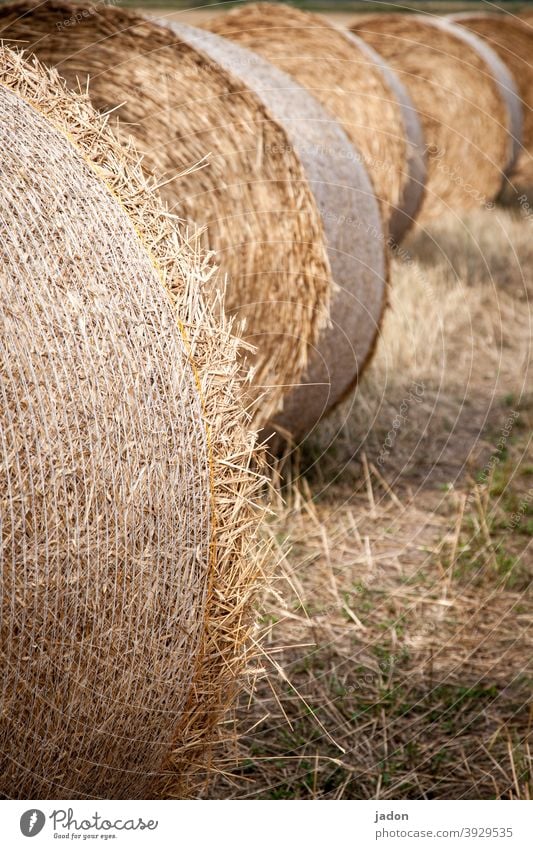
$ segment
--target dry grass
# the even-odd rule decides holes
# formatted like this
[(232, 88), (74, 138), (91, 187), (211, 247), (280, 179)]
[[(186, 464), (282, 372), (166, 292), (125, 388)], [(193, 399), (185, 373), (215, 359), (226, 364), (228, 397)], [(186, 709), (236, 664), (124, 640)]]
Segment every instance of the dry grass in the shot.
[[(241, 703), (235, 726), (242, 735), (237, 770), (228, 756), (227, 774), (219, 776), (212, 795), (236, 798), (531, 798), (533, 787), (530, 732), (532, 629), (531, 592), (533, 516), (531, 333), (530, 301), (533, 294), (530, 221), (519, 210), (475, 212), (463, 220), (445, 220), (417, 237), (395, 261), (392, 299), (377, 354), (355, 396), (284, 467), (291, 484), (273, 496), (276, 515), (268, 526), (281, 562), (280, 576), (264, 605), (265, 655), (254, 693)], [(392, 428), (390, 454), (381, 453)], [(394, 432), (394, 419), (400, 412), (403, 418)]]

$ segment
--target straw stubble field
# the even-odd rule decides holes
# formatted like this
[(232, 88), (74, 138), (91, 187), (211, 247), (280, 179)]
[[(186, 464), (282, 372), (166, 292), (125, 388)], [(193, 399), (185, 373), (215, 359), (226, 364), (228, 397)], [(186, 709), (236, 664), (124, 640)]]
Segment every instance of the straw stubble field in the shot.
[(391, 303), (377, 353), (355, 397), (286, 462), (282, 472), (291, 483), (282, 490), (274, 485), (268, 532), (279, 554), (278, 576), (263, 608), (263, 653), (254, 691), (241, 700), (236, 720), (240, 766), (235, 771), (232, 750), (211, 794), (218, 798), (531, 798), (531, 591), (533, 516), (531, 337), (530, 303), (533, 287), (530, 210), (483, 210), (460, 220), (450, 218), (415, 236), (394, 260)]

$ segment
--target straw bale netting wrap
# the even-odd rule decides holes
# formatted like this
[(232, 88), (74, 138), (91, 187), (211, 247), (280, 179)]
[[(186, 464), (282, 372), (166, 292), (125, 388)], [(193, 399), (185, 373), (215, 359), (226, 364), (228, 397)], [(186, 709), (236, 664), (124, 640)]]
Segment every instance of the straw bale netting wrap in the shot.
[(517, 154), (521, 123), (515, 86), (509, 73), (499, 58), (483, 41), (452, 22), (445, 19), (419, 15), (384, 14), (362, 18), (352, 26), (352, 30), (385, 57), (407, 88), (415, 105), (419, 111), (428, 150), (426, 194), (419, 217), (421, 223), (447, 210), (464, 210), (490, 203), (500, 190), (505, 173), (512, 167)]
[(255, 369), (250, 401), (257, 423), (262, 424), (280, 408), (286, 388), (297, 383), (307, 363), (309, 350), (327, 322), (331, 275), (319, 213), (304, 170), (282, 126), (266, 108), (259, 93), (251, 91), (236, 74), (229, 73), (170, 28), (144, 18), (138, 13), (105, 5), (73, 4), (62, 0), (27, 1), (0, 7), (0, 37), (22, 43), (48, 65), (55, 66), (71, 87), (85, 87), (90, 76), (89, 97), (98, 110), (114, 109), (123, 127), (122, 136), (131, 133), (147, 167), (157, 178), (161, 193), (173, 213), (205, 227), (203, 248), (214, 250), (223, 275), (227, 275), (226, 309), (246, 321), (244, 338), (258, 350), (247, 354)]
[(296, 438), (304, 435), (351, 390), (372, 355), (386, 302), (387, 266), (386, 238), (377, 201), (367, 174), (342, 128), (326, 114), (320, 104), (294, 80), (254, 53), (214, 34), (186, 26), (173, 25), (174, 31), (207, 55), (220, 66), (236, 74), (251, 90), (260, 92), (268, 111), (285, 129), (289, 143), (300, 159), (322, 217), (335, 287), (331, 302), (330, 325), (322, 332), (300, 385), (291, 390), (285, 397), (283, 411), (274, 418), (273, 427), (280, 435)]
[(209, 270), (197, 254), (193, 237), (185, 240), (148, 187), (133, 150), (122, 148), (84, 97), (68, 93), (55, 74), (0, 47), (0, 267), (1, 601), (0, 795), (19, 798), (152, 798), (172, 787), (188, 793), (217, 736), (216, 723), (235, 690), (235, 682), (247, 657), (250, 605), (261, 571), (256, 549), (255, 473), (251, 473), (252, 441), (241, 406), (236, 345), (227, 326), (215, 320), (200, 294)]
[(533, 29), (512, 15), (465, 12), (451, 16), (453, 20), (484, 40), (511, 71), (522, 103), (523, 118), (522, 145), (516, 162), (510, 173), (510, 177), (515, 185), (529, 188), (533, 187)]
[(228, 38), (257, 53), (291, 76), (310, 92), (343, 127), (349, 139), (354, 143), (370, 176), (392, 239), (399, 241), (413, 221), (422, 199), (425, 171), (422, 134), (418, 116), (403, 85), (383, 60), (360, 39), (330, 24), (324, 17), (276, 3), (261, 3), (241, 6), (208, 22), (206, 28)]

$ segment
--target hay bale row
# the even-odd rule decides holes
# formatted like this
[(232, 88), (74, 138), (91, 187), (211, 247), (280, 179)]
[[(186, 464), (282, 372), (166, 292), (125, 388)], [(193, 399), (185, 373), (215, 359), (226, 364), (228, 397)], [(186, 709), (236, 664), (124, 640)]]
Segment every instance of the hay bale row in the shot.
[(330, 24), (324, 17), (277, 3), (254, 3), (239, 7), (208, 21), (206, 28), (259, 54), (297, 81), (321, 103), (332, 118), (340, 123), (358, 151), (371, 179), (391, 236), (396, 241), (400, 240), (414, 220), (423, 195), (424, 177), (423, 140), (418, 118), (405, 89), (383, 60), (355, 36)]
[[(254, 369), (254, 387), (247, 400), (257, 423), (295, 437), (306, 434), (353, 387), (372, 353), (385, 304), (387, 223), (395, 241), (402, 237), (421, 203), (425, 169), (417, 107), (430, 153), (428, 193), (422, 207), (422, 221), (448, 208), (468, 208), (493, 199), (515, 154), (519, 120), (512, 85), (498, 57), (477, 38), (453, 23), (417, 16), (382, 15), (364, 17), (353, 29), (366, 39), (344, 33), (314, 15), (271, 4), (245, 6), (209, 23), (210, 34), (103, 5), (73, 4), (64, 0), (24, 0), (0, 8), (0, 35), (23, 44), (61, 72), (71, 86), (89, 84), (90, 99), (100, 111), (115, 110), (123, 139), (132, 134), (172, 211), (204, 227), (204, 247), (214, 250), (227, 278), (227, 310), (246, 322), (243, 335), (257, 350), (246, 354)], [(376, 211), (373, 190), (381, 202), (383, 225)]]
[(251, 600), (260, 577), (255, 538), (257, 515), (252, 503), (258, 486), (250, 468), (253, 442), (241, 404), (236, 343), (225, 323), (216, 320), (201, 293), (210, 272), (192, 236), (179, 231), (148, 187), (135, 152), (120, 145), (86, 99), (68, 92), (55, 74), (0, 47), (0, 274), (1, 594), (0, 795), (10, 798), (149, 798), (176, 786), (185, 796), (217, 737), (216, 724), (232, 695), (247, 655)]
[[(206, 246), (215, 250), (223, 271), (228, 275), (227, 303), (229, 311), (246, 319), (245, 339), (256, 346), (254, 412), (259, 423), (274, 419), (276, 427), (297, 437), (307, 431), (353, 387), (372, 349), (385, 303), (386, 274), (385, 235), (373, 192), (357, 152), (339, 126), (303, 88), (256, 55), (226, 41), (165, 22), (148, 21), (137, 14), (112, 7), (83, 5), (54, 0), (44, 3), (28, 0), (0, 8), (0, 36), (21, 41), (45, 62), (57, 68), (71, 86), (88, 84), (92, 103), (100, 110), (116, 109), (123, 135), (131, 132), (151, 171), (157, 174), (163, 196), (175, 212), (206, 227)], [(212, 155), (204, 168), (191, 168), (210, 151)], [(68, 19), (77, 21), (65, 36)], [(335, 293), (328, 313), (329, 291)]]
[(420, 117), (407, 90), (398, 77), (381, 56), (361, 39), (346, 29), (346, 35), (357, 42), (358, 48), (362, 54), (366, 53), (374, 66), (381, 69), (382, 76), (396, 100), (401, 111), (406, 143), (405, 179), (398, 205), (392, 212), (389, 222), (389, 236), (392, 241), (391, 246), (401, 242), (416, 221), (424, 198), (427, 175), (426, 158), (426, 146)]
[(521, 101), (523, 117), (522, 142), (517, 159), (509, 175), (513, 183), (519, 188), (533, 188), (533, 30), (524, 22), (510, 15), (465, 12), (453, 15), (452, 19), (461, 26), (466, 28), (485, 41), (512, 73)]
[(429, 153), (426, 195), (419, 217), (422, 223), (446, 210), (465, 210), (491, 201), (499, 193), (504, 177), (513, 167), (521, 134), (521, 116), (516, 88), (509, 72), (495, 53), (481, 39), (449, 20), (421, 15), (384, 14), (365, 17), (354, 24), (351, 29), (385, 57), (408, 90), (420, 116)]

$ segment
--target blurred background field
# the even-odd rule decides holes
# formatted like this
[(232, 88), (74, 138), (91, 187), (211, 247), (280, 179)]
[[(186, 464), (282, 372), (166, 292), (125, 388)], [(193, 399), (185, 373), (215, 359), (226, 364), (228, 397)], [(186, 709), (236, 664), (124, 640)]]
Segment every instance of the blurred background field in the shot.
[[(484, 10), (496, 11), (500, 10), (515, 14), (527, 9), (533, 9), (533, 3), (515, 2), (511, 0), (501, 0), (488, 4), (482, 0), (427, 0), (414, 0), (408, 3), (394, 2), (374, 2), (374, 0), (336, 0), (330, 3), (325, 0), (295, 0), (289, 5), (324, 14), (342, 25), (348, 24), (356, 14), (382, 12), (424, 12), (444, 15), (449, 13)], [(137, 9), (142, 7), (145, 11), (156, 16), (161, 13), (166, 17), (175, 18), (181, 22), (201, 26), (202, 22), (236, 6), (241, 5), (237, 2), (206, 2), (202, 0), (143, 0), (141, 4), (136, 0), (119, 0), (113, 4)]]

